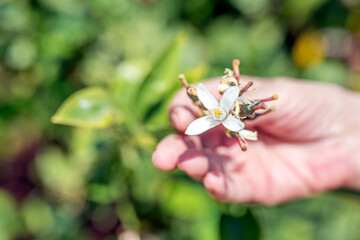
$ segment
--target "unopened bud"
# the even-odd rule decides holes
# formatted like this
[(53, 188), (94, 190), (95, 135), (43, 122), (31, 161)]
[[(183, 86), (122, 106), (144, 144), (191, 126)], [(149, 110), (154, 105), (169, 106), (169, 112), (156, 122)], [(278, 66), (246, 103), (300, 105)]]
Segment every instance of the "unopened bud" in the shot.
[(251, 115), (253, 114), (255, 110), (254, 111), (254, 106), (251, 104), (244, 104), (240, 106), (240, 115), (244, 117), (247, 116)]
[(238, 59), (234, 59), (232, 63), (233, 67), (233, 69), (235, 77), (239, 83), (240, 74), (239, 69), (240, 61)]
[(247, 142), (239, 136), (236, 138), (239, 144), (241, 149), (243, 152), (246, 151), (247, 151)]
[(240, 95), (247, 91), (253, 84), (253, 82), (251, 81), (249, 82), (241, 89), (240, 94)]
[(265, 103), (261, 102), (260, 104), (254, 106), (253, 108), (255, 111), (261, 109), (267, 109), (267, 105)]
[(187, 82), (184, 74), (179, 74), (178, 77), (186, 89), (190, 88), (189, 87), (188, 83)]
[(195, 102), (199, 100), (197, 94), (196, 90), (194, 88), (190, 87), (187, 89), (187, 93), (189, 97), (190, 97), (193, 102)]

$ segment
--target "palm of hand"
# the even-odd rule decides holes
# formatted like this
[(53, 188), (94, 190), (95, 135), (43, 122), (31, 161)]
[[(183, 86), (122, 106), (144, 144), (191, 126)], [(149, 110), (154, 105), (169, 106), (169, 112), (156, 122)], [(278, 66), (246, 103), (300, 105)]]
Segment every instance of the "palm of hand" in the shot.
[[(337, 88), (323, 85), (286, 80), (263, 81), (258, 82), (254, 79), (249, 79), (255, 82), (256, 91), (249, 93), (250, 97), (265, 97), (271, 95), (276, 91), (282, 99), (273, 103), (277, 110), (273, 113), (255, 120), (246, 122), (246, 127), (259, 132), (259, 141), (249, 143), (248, 151), (242, 153), (236, 142), (224, 135), (224, 129), (220, 127), (210, 130), (198, 136), (187, 136), (180, 134), (168, 136), (158, 146), (153, 156), (154, 165), (161, 169), (170, 170), (178, 167), (192, 177), (203, 181), (206, 188), (218, 199), (231, 202), (259, 202), (267, 204), (274, 204), (291, 199), (346, 185), (353, 176), (353, 163), (350, 159), (352, 153), (346, 144), (347, 140), (343, 138), (346, 124), (339, 124), (347, 121), (343, 106), (345, 100), (339, 101), (343, 93)], [(170, 108), (171, 112), (170, 118), (173, 124), (180, 132), (184, 132), (188, 124), (194, 119), (194, 115), (197, 111), (187, 99), (184, 93), (180, 93), (174, 100)], [(215, 90), (216, 82), (209, 84), (210, 88)]]

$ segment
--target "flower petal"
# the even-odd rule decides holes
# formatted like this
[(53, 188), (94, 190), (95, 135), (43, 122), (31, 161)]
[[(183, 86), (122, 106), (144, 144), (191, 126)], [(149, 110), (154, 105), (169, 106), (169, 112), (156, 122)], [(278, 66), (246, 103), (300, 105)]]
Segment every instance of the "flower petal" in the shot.
[(257, 131), (251, 131), (244, 129), (238, 132), (241, 138), (250, 140), (254, 140), (254, 141), (258, 140), (257, 133)]
[(206, 109), (211, 110), (209, 109), (217, 108), (219, 105), (218, 101), (216, 99), (206, 87), (201, 83), (200, 82), (197, 88), (197, 94), (199, 99)]
[(220, 124), (222, 122), (220, 121), (214, 120), (211, 115), (209, 115), (197, 119), (190, 123), (185, 132), (185, 134), (190, 135), (197, 135), (202, 133)]
[(238, 86), (234, 86), (229, 88), (224, 92), (224, 93), (220, 101), (220, 107), (227, 112), (228, 114), (232, 106), (238, 97), (239, 95), (240, 89)]
[(237, 98), (237, 100), (243, 102), (245, 104), (252, 104), (248, 97), (242, 96), (241, 96)]
[(231, 115), (226, 116), (228, 117), (221, 123), (229, 130), (232, 131), (237, 132), (243, 129), (245, 125), (244, 123), (235, 117)]

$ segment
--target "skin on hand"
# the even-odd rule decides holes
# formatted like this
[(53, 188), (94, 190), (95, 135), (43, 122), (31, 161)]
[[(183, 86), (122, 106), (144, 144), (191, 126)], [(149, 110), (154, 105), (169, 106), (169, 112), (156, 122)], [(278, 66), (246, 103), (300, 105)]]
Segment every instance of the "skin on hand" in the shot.
[[(183, 134), (190, 123), (195, 119), (201, 116), (201, 112), (186, 95), (185, 90), (181, 90), (174, 98), (169, 108), (169, 115), (171, 123), (178, 130), (177, 134), (168, 136), (159, 143), (153, 155), (153, 163), (157, 168), (168, 171), (178, 168), (193, 178), (202, 181), (209, 192), (217, 199), (228, 202), (255, 202), (271, 205), (297, 198), (340, 187), (349, 187), (360, 189), (360, 107), (360, 95), (351, 92), (334, 85), (282, 78), (272, 79), (263, 79), (241, 76), (241, 83), (253, 81), (256, 91), (248, 92), (245, 95), (255, 99), (278, 94), (279, 100), (271, 102), (268, 106), (275, 106), (276, 111), (261, 117), (253, 121), (245, 121), (245, 129), (258, 131), (259, 140), (248, 144), (248, 149), (245, 153), (241, 151), (236, 140), (226, 137), (222, 125), (197, 136), (188, 136)], [(220, 79), (215, 79), (204, 83), (207, 88), (219, 99), (217, 88)]]

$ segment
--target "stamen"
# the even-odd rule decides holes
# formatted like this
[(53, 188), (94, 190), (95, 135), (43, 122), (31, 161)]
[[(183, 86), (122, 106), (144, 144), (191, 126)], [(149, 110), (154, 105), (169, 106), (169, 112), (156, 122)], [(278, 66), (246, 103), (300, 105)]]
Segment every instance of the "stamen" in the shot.
[(189, 86), (186, 79), (184, 74), (179, 74), (179, 76), (178, 77), (186, 89), (190, 88), (189, 87)]
[(233, 72), (234, 70), (235, 77), (238, 81), (239, 83), (240, 74), (239, 69), (240, 61), (238, 59), (234, 59), (232, 63), (233, 67)]
[(268, 114), (274, 111), (275, 111), (275, 107), (272, 107), (268, 109), (267, 110), (261, 113), (254, 113), (254, 115), (247, 116), (249, 117), (245, 120), (251, 121), (249, 120), (253, 120), (261, 116), (267, 115)]
[(261, 109), (267, 109), (267, 105), (265, 103), (261, 102), (260, 104), (254, 106), (253, 108), (255, 111)]
[(266, 98), (258, 100), (258, 101), (263, 102), (272, 101), (273, 100), (277, 100), (278, 99), (278, 95), (276, 94), (273, 95), (273, 96)]
[(247, 149), (247, 142), (239, 136), (236, 138), (240, 146), (241, 150), (245, 152)]
[(216, 115), (219, 116), (221, 115), (221, 111), (218, 109), (216, 109), (215, 112)]
[(253, 82), (251, 81), (249, 82), (241, 89), (240, 94), (240, 95), (247, 91), (253, 84)]

